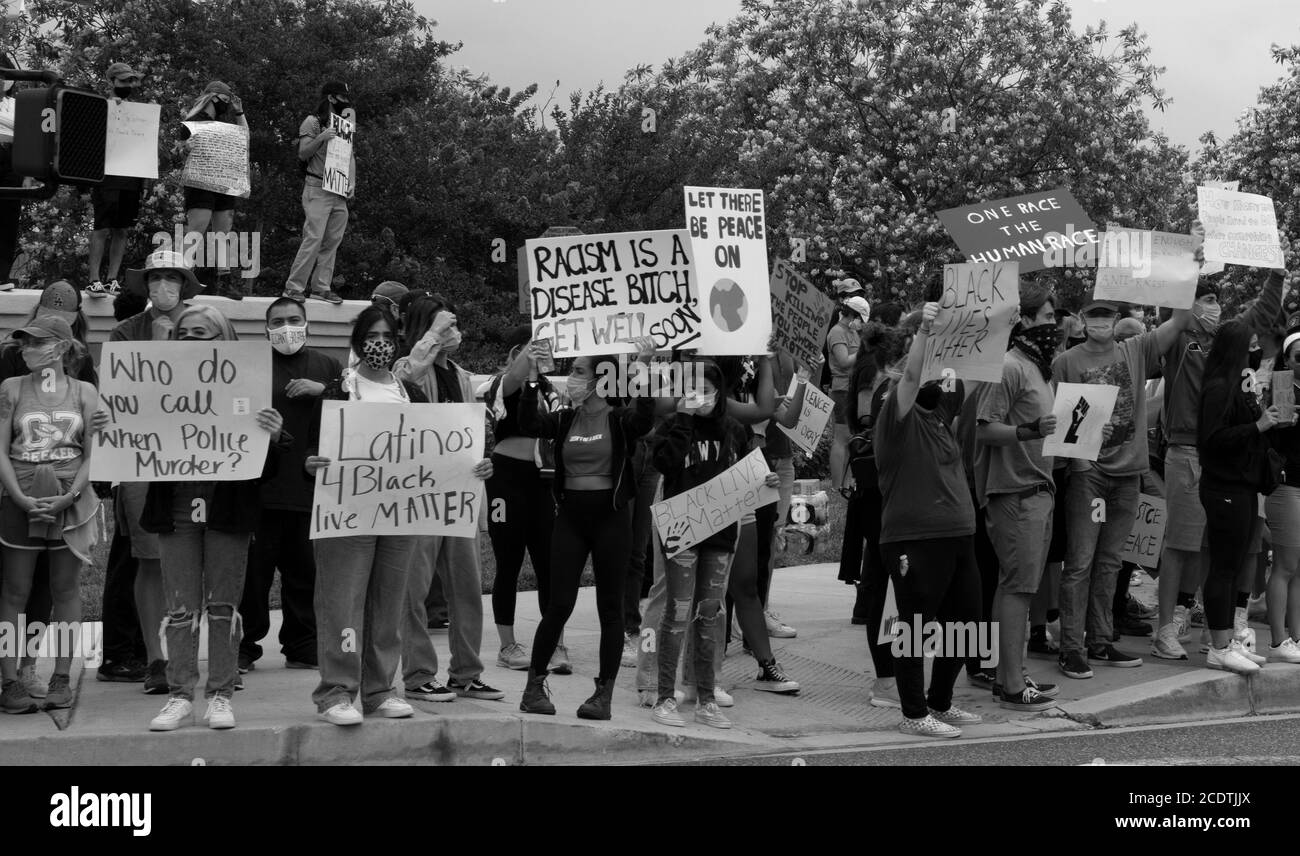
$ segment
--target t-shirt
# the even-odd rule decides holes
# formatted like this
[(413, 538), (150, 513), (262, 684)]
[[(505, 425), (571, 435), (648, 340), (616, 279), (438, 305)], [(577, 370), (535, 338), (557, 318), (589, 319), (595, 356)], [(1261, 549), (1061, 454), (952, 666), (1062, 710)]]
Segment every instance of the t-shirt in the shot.
[[(306, 164), (308, 183), (319, 185), (323, 178), (325, 171), (326, 150), (329, 144), (321, 144)], [(303, 138), (314, 139), (323, 132), (322, 123), (317, 115), (309, 115), (301, 123), (299, 133), (299, 145)]]
[(304, 347), (295, 354), (288, 356), (272, 352), (272, 405), (283, 417), (283, 430), (293, 438), (290, 452), (282, 452), (275, 476), (261, 483), (261, 501), (264, 508), (308, 513), (312, 506), (314, 483), (302, 477), (303, 466), (308, 453), (308, 436), (318, 399), (310, 396), (290, 398), (284, 390), (291, 380), (302, 378), (327, 385), (341, 374), (341, 366), (336, 359), (309, 347)]
[(956, 395), (943, 395), (934, 411), (927, 412), (914, 404), (903, 419), (898, 419), (897, 396), (891, 388), (875, 423), (874, 444), (883, 504), (880, 543), (948, 538), (973, 535), (975, 531), (975, 512), (963, 469), (961, 451), (950, 425), (960, 408), (961, 399)]
[(580, 407), (576, 413), (564, 446), (564, 469), (567, 478), (587, 476), (613, 476), (613, 447), (609, 427), (609, 411), (592, 414)]
[(401, 385), (395, 378), (387, 383), (381, 383), (368, 380), (357, 372), (355, 379), (356, 400), (368, 402), (391, 403), (408, 403), (409, 399)]
[[(983, 383), (977, 395), (977, 421), (992, 424), (1020, 425), (1051, 414), (1054, 400), (1053, 392), (1039, 368), (1018, 349), (1014, 348), (1005, 355), (1001, 383)], [(977, 444), (975, 460), (975, 485), (981, 504), (986, 504), (989, 494), (1018, 493), (1039, 484), (1054, 485), (1052, 473), (1054, 457), (1042, 455), (1044, 439), (1036, 439), (1004, 446)]]
[[(835, 345), (842, 344), (848, 348), (848, 353), (851, 360), (855, 357), (860, 345), (860, 337), (858, 333), (837, 323), (829, 331), (827, 337), (827, 353), (833, 356)], [(850, 386), (850, 380), (852, 372), (852, 364), (848, 369), (840, 370), (835, 366), (835, 362), (833, 358), (827, 360), (830, 369), (832, 379), (831, 384), (831, 391), (848, 390)]]
[(1073, 472), (1087, 471), (1094, 466), (1104, 474), (1117, 477), (1143, 474), (1148, 471), (1147, 412), (1145, 390), (1148, 368), (1160, 359), (1156, 330), (1124, 340), (1101, 353), (1089, 352), (1086, 344), (1066, 350), (1053, 361), (1053, 382), (1087, 383), (1118, 386), (1119, 390), (1111, 421), (1113, 432), (1109, 440), (1103, 441), (1097, 462), (1071, 459), (1070, 467)]

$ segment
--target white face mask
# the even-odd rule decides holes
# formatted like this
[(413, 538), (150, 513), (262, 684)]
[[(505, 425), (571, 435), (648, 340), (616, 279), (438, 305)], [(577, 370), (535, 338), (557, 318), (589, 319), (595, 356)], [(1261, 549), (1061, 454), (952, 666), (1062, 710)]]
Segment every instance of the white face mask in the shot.
[(307, 340), (307, 324), (299, 326), (285, 325), (273, 330), (268, 330), (268, 338), (273, 348), (278, 352), (286, 356), (295, 354), (303, 348)]
[(569, 399), (576, 406), (580, 405), (589, 398), (593, 391), (594, 384), (586, 380), (572, 376), (567, 379), (566, 387)]
[(1204, 304), (1197, 302), (1194, 306), (1193, 314), (1197, 317), (1204, 320), (1209, 326), (1215, 326), (1219, 323), (1222, 311), (1222, 307), (1217, 304)]
[(23, 348), (21, 352), (22, 357), (29, 370), (35, 371), (41, 368), (55, 364), (60, 356), (60, 344), (56, 341), (42, 346)]
[(162, 312), (169, 312), (179, 304), (181, 289), (179, 285), (161, 281), (155, 281), (148, 286), (150, 300), (154, 307)]

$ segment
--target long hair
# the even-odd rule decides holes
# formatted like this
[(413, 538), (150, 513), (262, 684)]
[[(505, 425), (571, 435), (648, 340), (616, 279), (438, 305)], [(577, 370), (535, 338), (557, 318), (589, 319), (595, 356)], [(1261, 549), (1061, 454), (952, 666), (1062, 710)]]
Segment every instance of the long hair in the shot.
[(900, 359), (906, 352), (908, 334), (899, 328), (871, 321), (863, 329), (860, 335), (860, 345), (851, 374), (846, 416), (850, 426), (856, 426), (859, 416), (857, 409), (857, 392), (873, 387), (880, 372)]
[(177, 319), (176, 324), (177, 328), (181, 327), (188, 316), (200, 316), (217, 330), (219, 334), (218, 339), (224, 341), (238, 341), (238, 336), (233, 326), (228, 318), (213, 306), (197, 304), (190, 306), (183, 311)]
[(399, 356), (407, 356), (415, 345), (427, 334), (439, 312), (446, 311), (456, 314), (456, 308), (450, 301), (440, 295), (421, 294), (410, 302), (405, 311), (401, 340), (399, 344)]
[(1227, 383), (1230, 388), (1237, 388), (1249, 363), (1249, 349), (1252, 332), (1251, 328), (1242, 321), (1234, 319), (1220, 325), (1215, 335), (1211, 349), (1207, 357), (1203, 374), (1202, 390), (1206, 389), (1214, 380), (1221, 380)]

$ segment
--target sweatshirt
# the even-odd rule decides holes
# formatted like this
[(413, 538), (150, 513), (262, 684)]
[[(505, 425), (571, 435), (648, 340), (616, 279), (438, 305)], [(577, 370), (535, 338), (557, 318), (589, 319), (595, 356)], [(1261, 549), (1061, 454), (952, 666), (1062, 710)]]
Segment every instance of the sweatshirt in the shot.
[[(663, 475), (663, 495), (665, 499), (678, 495), (708, 482), (732, 466), (747, 453), (748, 433), (736, 420), (726, 416), (721, 420), (676, 412), (661, 424), (650, 439), (650, 449), (654, 466)], [(739, 530), (737, 524), (732, 524), (710, 536), (697, 546), (729, 552), (735, 551)]]

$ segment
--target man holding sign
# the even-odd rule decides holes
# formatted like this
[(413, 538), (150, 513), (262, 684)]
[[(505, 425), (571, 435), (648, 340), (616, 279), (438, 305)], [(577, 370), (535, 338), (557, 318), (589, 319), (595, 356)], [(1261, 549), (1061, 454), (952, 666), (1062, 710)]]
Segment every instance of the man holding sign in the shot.
[[(91, 298), (101, 298), (117, 294), (119, 289), (117, 280), (126, 247), (127, 230), (133, 227), (137, 219), (144, 182), (142, 177), (105, 175), (103, 183), (91, 190), (91, 197), (94, 214), (94, 227), (91, 235), (89, 251), (89, 263), (91, 283), (86, 292)], [(125, 63), (117, 61), (107, 68), (106, 78), (111, 86), (113, 105), (130, 104), (139, 87), (142, 76)], [(105, 278), (100, 279), (101, 267), (106, 247), (108, 251), (108, 265)], [(156, 165), (156, 150), (153, 155)]]
[[(1125, 667), (1142, 666), (1141, 658), (1119, 652), (1113, 645), (1112, 603), (1123, 550), (1135, 514), (1142, 474), (1149, 470), (1145, 384), (1150, 368), (1172, 347), (1191, 319), (1190, 310), (1175, 310), (1170, 320), (1155, 330), (1117, 343), (1114, 336), (1119, 309), (1115, 303), (1093, 297), (1082, 308), (1086, 337), (1085, 342), (1060, 354), (1053, 363), (1053, 380), (1059, 384), (1096, 384), (1119, 388), (1112, 416), (1103, 429), (1103, 439), (1097, 461), (1073, 458), (1065, 502), (1067, 518), (1067, 554), (1061, 581), (1060, 601), (1062, 641), (1058, 667), (1069, 677), (1082, 679), (1093, 677), (1089, 664)], [(1068, 435), (1062, 439), (1069, 443), (1069, 426), (1057, 426)], [(1080, 422), (1087, 412), (1077, 414)]]

